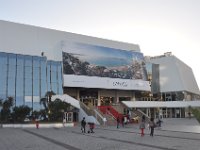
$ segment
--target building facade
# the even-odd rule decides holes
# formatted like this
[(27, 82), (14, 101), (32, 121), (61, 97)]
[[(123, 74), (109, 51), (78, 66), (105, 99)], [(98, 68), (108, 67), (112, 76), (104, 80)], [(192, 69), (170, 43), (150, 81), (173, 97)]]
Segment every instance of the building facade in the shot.
[(34, 56), (10, 53), (0, 52), (0, 67), (2, 68), (0, 76), (0, 95), (1, 99), (5, 99), (8, 97), (13, 97), (15, 101), (14, 102), (14, 106), (26, 105), (35, 110), (41, 110), (40, 99), (45, 97), (47, 91), (53, 91), (58, 94), (63, 94), (62, 83), (62, 62), (54, 61), (48, 61), (46, 57)]
[[(199, 90), (191, 70), (186, 67), (185, 68), (189, 73), (193, 83), (185, 82), (184, 89), (181, 89), (178, 85), (169, 87), (169, 85), (175, 80), (179, 81), (178, 79), (170, 78), (174, 75), (162, 73), (163, 60), (153, 59), (146, 61), (138, 45), (102, 39), (55, 30), (4, 21), (0, 21), (0, 35), (0, 66), (2, 69), (0, 76), (0, 97), (4, 99), (8, 96), (14, 97), (16, 106), (23, 105), (28, 105), (33, 110), (37, 110), (41, 108), (39, 101), (43, 97), (47, 91), (52, 91), (58, 95), (66, 94), (91, 108), (95, 108), (98, 106), (106, 106), (118, 104), (121, 102), (125, 104), (128, 109), (137, 108), (144, 109), (140, 105), (148, 101), (156, 101), (158, 97), (167, 101), (171, 101), (176, 100), (184, 91), (184, 94), (192, 93), (190, 100), (197, 98)], [(146, 106), (144, 111), (148, 116), (152, 112), (146, 104), (142, 106)], [(167, 69), (174, 72), (179, 68), (173, 68), (173, 65)], [(164, 80), (166, 76), (173, 80)], [(154, 109), (161, 106), (153, 105)], [(166, 117), (174, 117), (167, 114)], [(178, 78), (183, 76), (177, 74)], [(133, 102), (139, 102), (139, 105)], [(167, 91), (164, 87), (168, 87)]]

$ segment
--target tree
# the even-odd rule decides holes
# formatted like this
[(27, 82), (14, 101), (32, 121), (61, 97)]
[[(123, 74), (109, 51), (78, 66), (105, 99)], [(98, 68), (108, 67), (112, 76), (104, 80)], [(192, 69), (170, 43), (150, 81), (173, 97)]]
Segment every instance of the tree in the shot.
[(41, 103), (44, 107), (44, 109), (48, 111), (48, 105), (51, 101), (53, 95), (56, 95), (55, 92), (51, 91), (47, 91), (45, 95), (46, 96), (40, 99), (40, 105)]
[(11, 110), (10, 110), (14, 103), (14, 98), (12, 97), (7, 97), (7, 98), (3, 103), (2, 101), (2, 105), (1, 116), (3, 121), (8, 122), (9, 119), (12, 119), (10, 118), (11, 116)]
[(49, 104), (49, 108), (50, 112), (49, 116), (51, 121), (62, 121), (63, 117), (63, 112), (70, 111), (70, 109), (71, 105), (69, 103), (61, 101), (60, 99), (56, 99), (56, 100), (50, 103)]
[(14, 118), (15, 116), (16, 121), (19, 122), (24, 122), (24, 120), (26, 117), (26, 116), (30, 115), (31, 108), (25, 105), (21, 105), (23, 106), (17, 106), (13, 108), (13, 113), (12, 114)]
[(44, 116), (45, 120), (47, 115), (48, 117), (49, 107), (49, 103), (51, 103), (52, 96), (55, 95), (55, 92), (51, 91), (47, 91), (45, 95), (46, 96), (40, 99), (40, 105), (41, 103), (44, 107), (45, 113), (46, 115), (43, 114), (45, 117)]

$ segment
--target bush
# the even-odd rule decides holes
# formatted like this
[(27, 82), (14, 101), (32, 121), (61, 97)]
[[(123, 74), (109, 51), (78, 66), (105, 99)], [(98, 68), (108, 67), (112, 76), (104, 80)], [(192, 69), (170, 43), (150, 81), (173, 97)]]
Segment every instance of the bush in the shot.
[(13, 110), (13, 111), (12, 115), (15, 121), (18, 122), (24, 122), (25, 118), (30, 115), (31, 108), (25, 105), (21, 105), (23, 106), (14, 107)]
[(193, 108), (192, 111), (193, 114), (200, 124), (200, 108)]

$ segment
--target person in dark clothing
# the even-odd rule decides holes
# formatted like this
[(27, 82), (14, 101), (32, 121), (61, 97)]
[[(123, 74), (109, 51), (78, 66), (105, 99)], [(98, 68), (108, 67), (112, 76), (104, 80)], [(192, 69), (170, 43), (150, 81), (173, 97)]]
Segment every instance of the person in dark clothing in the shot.
[(81, 127), (82, 133), (86, 133), (86, 128), (85, 130), (86, 124), (85, 118), (84, 116), (81, 122)]
[(122, 122), (122, 127), (124, 127), (124, 116), (122, 116), (122, 121), (121, 124)]
[(159, 117), (158, 120), (156, 123), (158, 127), (162, 127), (161, 126), (162, 121)]
[(142, 122), (145, 122), (145, 115), (143, 115), (142, 118)]
[(95, 127), (94, 123), (90, 122), (87, 124), (89, 125), (89, 129), (88, 133), (94, 133), (93, 129), (94, 131), (94, 125)]
[(119, 128), (120, 120), (118, 116), (117, 119), (117, 128)]
[(154, 118), (151, 118), (149, 123), (150, 131), (150, 136), (153, 136), (154, 134), (154, 129), (156, 125), (155, 126)]

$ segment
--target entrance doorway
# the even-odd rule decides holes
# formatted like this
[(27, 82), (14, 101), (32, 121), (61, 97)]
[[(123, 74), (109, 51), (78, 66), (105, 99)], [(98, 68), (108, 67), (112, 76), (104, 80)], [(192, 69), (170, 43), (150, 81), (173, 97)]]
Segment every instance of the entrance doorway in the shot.
[(81, 89), (80, 92), (80, 101), (82, 102), (89, 107), (96, 107), (98, 102), (98, 90), (94, 89)]
[(113, 104), (114, 102), (114, 97), (105, 97), (101, 96), (100, 98), (101, 102), (101, 106), (108, 106)]
[(73, 112), (64, 112), (63, 121), (63, 123), (69, 122), (73, 122)]

